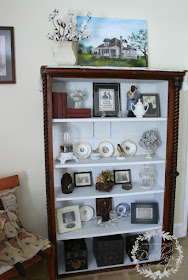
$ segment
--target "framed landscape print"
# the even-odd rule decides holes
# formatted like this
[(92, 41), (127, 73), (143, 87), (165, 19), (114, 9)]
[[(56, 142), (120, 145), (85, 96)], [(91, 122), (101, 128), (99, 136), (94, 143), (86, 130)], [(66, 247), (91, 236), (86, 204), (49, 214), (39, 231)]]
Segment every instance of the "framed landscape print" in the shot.
[(13, 27), (0, 27), (0, 83), (4, 83), (2, 84), (9, 83), (15, 83), (15, 66), (14, 47), (14, 31)]
[[(97, 66), (134, 67), (148, 67), (148, 58), (147, 35), (147, 20), (137, 20), (110, 18), (91, 17), (90, 21), (87, 25), (87, 32), (86, 34), (87, 38), (78, 42), (78, 65)], [(89, 19), (86, 17), (77, 16), (77, 26), (78, 30), (82, 29), (83, 20), (87, 21)]]
[(160, 115), (160, 113), (159, 98), (158, 94), (140, 94), (140, 98), (141, 98), (143, 104), (148, 103), (149, 105), (149, 106), (148, 110), (144, 116), (145, 117), (159, 117)]
[(90, 171), (88, 172), (80, 172), (74, 173), (74, 177), (75, 187), (81, 187), (92, 186), (92, 172)]
[(105, 83), (107, 84), (94, 83), (93, 86), (93, 116), (96, 117), (101, 117), (104, 112), (106, 117), (114, 117), (118, 116), (118, 112), (121, 110), (120, 101), (120, 84), (111, 84)]

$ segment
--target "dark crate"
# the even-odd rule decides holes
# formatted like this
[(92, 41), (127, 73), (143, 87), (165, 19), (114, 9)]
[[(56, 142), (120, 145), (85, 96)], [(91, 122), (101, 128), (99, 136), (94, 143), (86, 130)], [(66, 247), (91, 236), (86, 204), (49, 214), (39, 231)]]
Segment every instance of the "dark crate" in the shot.
[[(149, 242), (146, 240), (142, 240), (144, 241), (139, 241), (139, 248), (136, 254), (136, 258), (140, 261), (148, 260), (149, 258)], [(136, 238), (140, 235), (133, 235), (131, 236), (127, 236), (126, 239), (126, 250), (127, 254), (129, 257), (131, 261), (133, 261), (132, 258), (131, 252), (135, 244)]]
[(119, 264), (123, 264), (124, 262), (124, 240), (122, 236), (120, 235), (112, 235), (114, 236), (94, 237), (93, 240), (93, 250), (94, 254), (97, 264), (98, 267), (105, 266), (107, 266)]
[(72, 271), (83, 270), (88, 268), (88, 258), (87, 249), (85, 241), (85, 239), (73, 239), (75, 240), (70, 240), (64, 241), (65, 260), (66, 269), (67, 273), (68, 271)]

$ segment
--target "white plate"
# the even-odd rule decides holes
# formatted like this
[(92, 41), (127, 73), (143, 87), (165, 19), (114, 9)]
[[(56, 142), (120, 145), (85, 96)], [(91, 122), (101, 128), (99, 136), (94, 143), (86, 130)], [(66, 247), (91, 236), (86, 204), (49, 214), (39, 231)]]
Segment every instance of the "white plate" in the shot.
[(102, 157), (104, 158), (111, 157), (113, 155), (114, 151), (114, 147), (112, 143), (107, 141), (104, 141), (102, 142), (98, 145), (99, 151)]
[(86, 222), (92, 219), (94, 215), (94, 211), (92, 207), (90, 206), (84, 206), (80, 207), (80, 215), (81, 221)]
[(76, 157), (82, 159), (82, 158), (86, 158), (89, 157), (90, 153), (91, 155), (91, 145), (89, 143), (85, 142), (78, 142), (74, 144), (73, 147), (73, 151)]
[(124, 151), (127, 156), (131, 156), (135, 155), (137, 148), (136, 143), (131, 140), (126, 140), (121, 143), (121, 147), (122, 147)]

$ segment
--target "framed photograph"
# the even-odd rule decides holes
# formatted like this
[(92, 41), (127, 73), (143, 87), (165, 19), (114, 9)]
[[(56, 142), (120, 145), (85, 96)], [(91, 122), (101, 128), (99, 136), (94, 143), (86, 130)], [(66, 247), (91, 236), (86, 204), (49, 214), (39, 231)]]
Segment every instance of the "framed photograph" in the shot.
[(141, 98), (143, 104), (147, 103), (149, 104), (149, 108), (145, 115), (143, 116), (146, 117), (159, 117), (160, 115), (159, 97), (159, 95), (157, 94), (140, 94), (140, 98)]
[(58, 227), (59, 233), (62, 233), (74, 231), (82, 228), (80, 216), (79, 205), (75, 205), (73, 206), (69, 206), (57, 209), (57, 217)]
[(131, 183), (131, 170), (129, 169), (125, 170), (114, 170), (114, 180), (115, 184), (120, 184)]
[(158, 224), (158, 203), (149, 203), (145, 202), (147, 203), (131, 203), (131, 223), (134, 224)]
[(93, 83), (93, 116), (96, 117), (101, 117), (102, 113), (104, 112), (106, 117), (114, 117), (118, 116), (118, 112), (121, 110), (120, 99), (120, 84), (97, 83)]
[(74, 177), (75, 187), (81, 187), (92, 186), (92, 172), (90, 171), (88, 172), (80, 172), (74, 173)]
[(13, 27), (0, 27), (0, 83), (2, 84), (15, 83), (15, 65), (14, 46), (14, 31)]

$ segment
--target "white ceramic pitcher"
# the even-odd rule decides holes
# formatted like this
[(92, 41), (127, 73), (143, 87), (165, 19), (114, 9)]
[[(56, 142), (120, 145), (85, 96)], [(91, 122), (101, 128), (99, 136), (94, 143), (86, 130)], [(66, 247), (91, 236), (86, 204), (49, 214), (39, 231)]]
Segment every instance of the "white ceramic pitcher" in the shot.
[[(138, 99), (138, 102), (135, 104), (132, 103), (131, 106), (132, 111), (136, 117), (140, 118), (144, 116), (147, 111), (148, 111), (149, 105), (150, 104), (146, 103), (143, 105), (143, 102), (142, 104), (141, 99)], [(134, 109), (133, 111), (133, 104), (135, 108)], [(145, 106), (147, 106), (146, 110), (145, 107)]]

